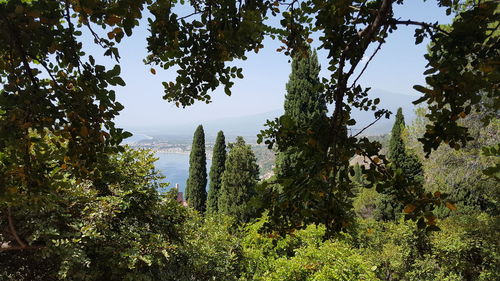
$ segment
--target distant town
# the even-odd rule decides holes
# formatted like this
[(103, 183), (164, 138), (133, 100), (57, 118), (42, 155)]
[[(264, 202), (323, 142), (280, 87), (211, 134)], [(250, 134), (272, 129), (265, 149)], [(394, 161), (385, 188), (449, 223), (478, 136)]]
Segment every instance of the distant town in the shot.
[[(189, 154), (191, 150), (191, 139), (187, 137), (177, 136), (155, 136), (150, 138), (129, 143), (130, 146), (134, 148), (139, 148), (150, 149), (157, 152), (172, 154)], [(273, 169), (275, 161), (275, 155), (273, 151), (268, 149), (266, 145), (261, 145), (254, 142), (249, 142), (251, 145), (257, 160), (260, 170), (260, 178), (265, 179), (271, 177), (273, 174)], [(207, 159), (211, 159), (214, 143), (210, 138), (206, 143), (206, 153)], [(251, 141), (255, 141), (255, 137), (248, 137)]]

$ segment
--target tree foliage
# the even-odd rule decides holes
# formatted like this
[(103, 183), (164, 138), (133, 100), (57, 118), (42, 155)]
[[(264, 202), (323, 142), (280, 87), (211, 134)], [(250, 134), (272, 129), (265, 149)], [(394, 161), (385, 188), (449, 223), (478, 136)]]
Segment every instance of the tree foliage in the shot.
[[(292, 71), (286, 85), (287, 93), (285, 96), (284, 109), (284, 115), (289, 118), (302, 130), (310, 130), (316, 123), (325, 121), (326, 113), (326, 102), (323, 93), (323, 86), (319, 78), (320, 66), (318, 62), (316, 51), (308, 51), (307, 55), (296, 55), (292, 62)], [(298, 162), (306, 161), (300, 155), (301, 151), (295, 147), (288, 147), (286, 151), (278, 153), (276, 161), (276, 173), (279, 178), (286, 178), (295, 173), (294, 169)]]
[[(110, 158), (110, 171), (105, 176), (109, 194), (100, 195), (93, 182), (80, 180), (72, 175), (71, 169), (55, 167), (52, 172), (52, 186), (46, 188), (55, 191), (35, 194), (27, 194), (14, 205), (7, 206), (3, 205), (0, 215), (10, 219), (0, 221), (2, 243), (0, 279), (17, 280), (139, 280), (158, 279), (163, 274), (177, 271), (177, 266), (169, 256), (177, 256), (175, 249), (183, 243), (183, 223), (189, 218), (186, 210), (175, 201), (161, 197), (158, 193), (157, 189), (165, 186), (160, 181), (161, 177), (154, 167), (155, 158), (151, 152), (127, 149), (124, 153)], [(45, 150), (47, 154), (62, 150), (49, 142)]]
[(227, 156), (224, 172), (222, 178), (222, 182), (218, 204), (219, 212), (236, 218), (240, 222), (247, 222), (255, 214), (252, 208), (249, 204), (251, 198), (256, 195), (255, 187), (259, 178), (259, 169), (254, 155), (250, 145), (246, 144), (242, 137), (237, 137), (236, 142), (230, 145), (230, 150)]
[(383, 280), (423, 280), (427, 281), (442, 280), (497, 280), (500, 273), (498, 269), (500, 258), (496, 234), (498, 230), (498, 217), (492, 217), (483, 213), (449, 217), (440, 222), (443, 231), (433, 232), (424, 235), (412, 221), (402, 222), (389, 222), (361, 221), (356, 235), (359, 245), (359, 250), (367, 255), (368, 261), (375, 265), (377, 277)]
[[(485, 127), (481, 120), (483, 115), (479, 112), (473, 112), (459, 122), (461, 126), (466, 126), (475, 139), (469, 142), (467, 146), (459, 150), (444, 146), (440, 147), (422, 162), (425, 175), (424, 188), (432, 193), (438, 191), (448, 193), (451, 200), (456, 203), (458, 209), (452, 213), (465, 214), (478, 211), (484, 211), (493, 215), (498, 214), (498, 204), (500, 197), (497, 180), (483, 173), (484, 170), (494, 165), (497, 160), (495, 155), (483, 155), (484, 148), (497, 144), (500, 140), (499, 132), (500, 126), (498, 119), (492, 119), (489, 125)], [(415, 152), (419, 153), (421, 158), (424, 158), (424, 153), (417, 140), (425, 130), (429, 121), (426, 117), (426, 108), (419, 108), (417, 112), (417, 118), (409, 129), (409, 143)], [(446, 208), (440, 208), (438, 214), (446, 217), (451, 212)]]
[(280, 236), (275, 233), (268, 235), (258, 232), (268, 218), (264, 217), (260, 220), (247, 226), (247, 233), (242, 241), (245, 266), (245, 280), (257, 280), (261, 281), (284, 280), (377, 280), (371, 263), (361, 252), (349, 245), (349, 239), (335, 239), (324, 241), (325, 226), (309, 225), (306, 229), (295, 231), (294, 235)]
[(189, 164), (189, 176), (186, 185), (186, 200), (189, 206), (202, 213), (206, 211), (207, 191), (206, 193), (207, 179), (206, 164), (205, 141), (203, 126), (199, 124), (194, 134), (191, 148)]
[(212, 164), (210, 170), (210, 184), (208, 193), (207, 206), (207, 211), (213, 213), (218, 212), (218, 200), (220, 195), (220, 191), (222, 182), (222, 176), (225, 168), (226, 154), (226, 150), (225, 137), (222, 131), (219, 131), (216, 138), (215, 144), (213, 149), (212, 160)]
[[(394, 165), (396, 169), (401, 169), (402, 175), (410, 181), (417, 181), (420, 185), (423, 179), (422, 166), (418, 159), (415, 155), (410, 154), (403, 139), (403, 134), (405, 131), (405, 125), (403, 113), (400, 107), (397, 112), (391, 134), (387, 156), (392, 165)], [(383, 195), (379, 197), (377, 204), (377, 208), (375, 212), (375, 218), (382, 220), (394, 220), (400, 216), (404, 207), (398, 199), (399, 190), (394, 187), (389, 187), (383, 191)]]
[[(498, 29), (500, 18), (498, 11), (498, 1), (467, 1), (461, 4), (457, 1), (456, 5), (458, 10), (452, 24), (447, 27), (447, 31), (433, 34), (429, 52), (425, 57), (427, 61), (426, 80), (427, 87), (417, 85), (413, 87), (424, 95), (414, 103), (418, 104), (425, 102), (430, 104), (428, 113), (426, 116), (430, 121), (424, 134), (420, 139), (424, 146), (425, 152), (429, 155), (432, 149), (437, 149), (442, 141), (454, 149), (465, 147), (467, 142), (474, 139), (467, 127), (462, 126), (459, 120), (470, 114), (475, 106), (482, 106), (484, 114), (481, 120), (485, 126), (493, 119), (497, 117), (497, 110), (500, 105), (499, 92), (500, 73), (499, 65), (494, 63), (500, 56), (499, 44), (500, 36)], [(425, 34), (425, 28), (416, 31), (416, 38), (418, 42)]]
[[(305, 165), (293, 185), (296, 191), (308, 189), (308, 193), (292, 192), (292, 196), (271, 196), (274, 210), (270, 214), (269, 224), (292, 231), (312, 223), (324, 223), (329, 235), (351, 224), (346, 206), (336, 203), (352, 196), (350, 173), (354, 172), (348, 162), (356, 153), (371, 161), (370, 168), (361, 168), (368, 185), (380, 191), (397, 186), (408, 212), (407, 217), (418, 221), (419, 226), (432, 228), (435, 223), (433, 216), (424, 216), (434, 208), (428, 204), (443, 205), (450, 203), (439, 193), (425, 192), (389, 166), (386, 158), (379, 154), (380, 145), (358, 134), (349, 136), (346, 128), (355, 124), (350, 114), (352, 108), (374, 111), (374, 118), (378, 119), (388, 115), (358, 82), (366, 67), (362, 62), (369, 49), (378, 49), (399, 25), (414, 25), (416, 43), (421, 44), (426, 36), (430, 41), (430, 52), (426, 57), (428, 68), (425, 73), (427, 86), (415, 86), (424, 95), (416, 103), (427, 102), (429, 123), (420, 138), (427, 154), (444, 142), (456, 149), (465, 146), (472, 136), (462, 120), (476, 107), (485, 114), (480, 119), (487, 125), (497, 113), (499, 81), (498, 1), (436, 1), (456, 16), (451, 26), (401, 19), (393, 8), (406, 2), (401, 0), (339, 1), (263, 1), (245, 0), (175, 1), (136, 0), (34, 1), (10, 0), (0, 2), (0, 184), (1, 239), (9, 248), (0, 252), (9, 261), (16, 261), (21, 275), (30, 281), (39, 276), (46, 279), (86, 279), (155, 279), (161, 270), (156, 265), (174, 255), (174, 239), (183, 216), (177, 205), (160, 200), (153, 190), (155, 178), (147, 177), (150, 165), (141, 162), (127, 170), (119, 157), (127, 158), (127, 152), (119, 143), (130, 134), (114, 126), (114, 118), (123, 107), (116, 100), (116, 92), (110, 87), (126, 85), (121, 76), (119, 43), (140, 24), (148, 24), (146, 64), (164, 69), (177, 68), (176, 81), (164, 81), (165, 99), (183, 107), (198, 101), (210, 102), (210, 91), (222, 86), (228, 95), (234, 79), (243, 77), (242, 69), (231, 64), (237, 59), (245, 59), (248, 52), (258, 52), (266, 35), (284, 44), (277, 50), (291, 56), (306, 53), (312, 32), (318, 35), (321, 48), (328, 53), (329, 78), (325, 80), (325, 98), (333, 107), (325, 134), (320, 128), (301, 132), (290, 118), (276, 119), (262, 137), (271, 145), (278, 140), (280, 150), (292, 145), (320, 156), (311, 158), (310, 166)], [(100, 51), (117, 62), (108, 69), (104, 62), (95, 60)], [(271, 16), (280, 19), (281, 26), (266, 26), (266, 19)], [(248, 183), (255, 181), (253, 165), (249, 165)], [(184, 15), (177, 12), (182, 4), (193, 11)], [(93, 43), (83, 42), (83, 32), (93, 36)], [(203, 210), (204, 202), (196, 209)], [(97, 50), (95, 54), (83, 50)], [(312, 210), (307, 202), (314, 202)]]
[(237, 281), (242, 273), (242, 267), (243, 259), (242, 248), (240, 244), (241, 236), (238, 232), (234, 231), (234, 218), (218, 214), (207, 214), (204, 216), (197, 214), (185, 223), (185, 242), (184, 247), (178, 249), (182, 252), (183, 259), (179, 259), (179, 265), (180, 269), (175, 275), (169, 278), (180, 281), (185, 280), (218, 280)]
[[(484, 92), (491, 97), (498, 97), (498, 68), (492, 63), (499, 54), (497, 46), (499, 37), (496, 31), (499, 15), (496, 11), (499, 4), (492, 1), (482, 3), (470, 2), (466, 5), (456, 2), (438, 1), (438, 5), (446, 7), (448, 13), (455, 13), (456, 18), (450, 27), (442, 27), (438, 24), (399, 19), (393, 8), (405, 1), (380, 0), (382, 1), (310, 2), (296, 6), (292, 13), (286, 15), (290, 21), (283, 20), (282, 24), (295, 27), (294, 38), (307, 38), (309, 33), (318, 30), (323, 34), (321, 45), (329, 54), (330, 79), (326, 81), (326, 99), (333, 104), (334, 109), (329, 119), (329, 134), (313, 135), (298, 130), (302, 135), (290, 134), (298, 131), (290, 121), (283, 118), (268, 122), (269, 129), (263, 131), (261, 137), (270, 146), (279, 142), (279, 149), (286, 149), (286, 143), (302, 146), (303, 152), (313, 146), (320, 147), (324, 155), (320, 170), (313, 166), (299, 175), (307, 174), (309, 178), (293, 185), (297, 191), (305, 186), (318, 189), (316, 194), (326, 194), (326, 196), (293, 196), (289, 198), (276, 197), (275, 208), (271, 214), (271, 223), (280, 228), (284, 222), (292, 229), (313, 221), (326, 223), (329, 230), (336, 231), (349, 224), (344, 210), (326, 210), (320, 215), (303, 215), (311, 213), (311, 208), (305, 203), (309, 201), (318, 202), (326, 206), (332, 206), (332, 197), (337, 197), (333, 201), (340, 202), (351, 193), (349, 173), (353, 173), (346, 160), (357, 154), (369, 159), (370, 168), (363, 170), (369, 186), (375, 186), (378, 191), (396, 187), (400, 192), (399, 197), (403, 205), (408, 207), (406, 218), (420, 221), (419, 227), (434, 228), (433, 222), (424, 218), (424, 213), (432, 210), (434, 205), (450, 204), (440, 193), (426, 193), (416, 181), (411, 181), (395, 169), (390, 167), (386, 158), (379, 154), (380, 145), (360, 136), (363, 131), (348, 137), (344, 127), (357, 124), (350, 116), (351, 109), (374, 110), (374, 118), (388, 117), (388, 111), (376, 108), (379, 100), (369, 98), (369, 88), (362, 88), (357, 82), (370, 60), (364, 66), (361, 62), (369, 47), (376, 44), (374, 56), (386, 39), (400, 25), (415, 26), (416, 45), (422, 43), (424, 38), (429, 38), (433, 50), (427, 57), (430, 69), (424, 73), (434, 90), (415, 86), (426, 95), (416, 102), (428, 101), (432, 106), (429, 129), (420, 140), (427, 154), (444, 140), (458, 149), (461, 142), (470, 139), (466, 129), (457, 125), (458, 117), (467, 115), (468, 111), (461, 113), (457, 111), (480, 103), (479, 93)], [(295, 40), (290, 40), (287, 45), (294, 52), (300, 51), (301, 45)], [(465, 70), (470, 65), (487, 67), (481, 70)], [(461, 76), (465, 71), (469, 76), (470, 82), (464, 83)], [(457, 69), (453, 64), (456, 59), (461, 66)], [(321, 188), (321, 178), (326, 184)], [(453, 52), (446, 51), (449, 46)], [(486, 121), (492, 119), (486, 115)], [(356, 75), (358, 69), (361, 74)]]

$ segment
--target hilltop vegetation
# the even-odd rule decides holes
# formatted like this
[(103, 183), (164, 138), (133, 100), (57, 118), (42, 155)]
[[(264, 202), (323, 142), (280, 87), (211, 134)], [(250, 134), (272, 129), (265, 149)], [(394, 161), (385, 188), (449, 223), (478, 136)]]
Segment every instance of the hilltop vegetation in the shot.
[[(301, 1), (208, 0), (192, 1), (118, 0), (10, 0), (0, 1), (0, 267), (0, 280), (238, 280), (286, 281), (339, 280), (500, 280), (499, 221), (499, 174), (500, 4), (496, 1), (435, 1), (453, 20), (449, 25), (401, 19), (395, 8), (408, 2), (403, 0)], [(269, 120), (257, 140), (277, 155), (275, 175), (260, 181), (256, 155), (242, 137), (224, 147), (224, 139), (215, 147), (213, 172), (207, 173), (205, 135), (201, 125), (194, 133), (190, 154), (190, 175), (187, 185), (187, 208), (178, 203), (176, 191), (159, 193), (164, 187), (152, 151), (130, 149), (121, 142), (131, 135), (115, 125), (115, 119), (124, 107), (115, 99), (120, 86), (126, 85), (121, 76), (121, 41), (141, 27), (147, 31), (145, 63), (153, 76), (160, 69), (176, 69), (176, 80), (163, 82), (164, 100), (181, 107), (212, 100), (212, 92), (220, 87), (229, 96), (235, 79), (243, 79), (242, 69), (232, 62), (246, 59), (249, 52), (259, 53), (265, 37), (282, 43), (278, 50), (293, 61), (282, 117)], [(413, 86), (422, 96), (413, 103), (423, 106), (414, 125), (404, 124), (403, 111), (399, 111), (386, 148), (379, 140), (362, 135), (375, 122), (392, 114), (359, 82), (371, 60), (399, 26), (412, 26), (416, 45), (427, 41), (425, 84)], [(373, 122), (352, 133), (354, 109), (373, 113)], [(311, 46), (317, 37), (319, 48), (327, 53), (327, 78), (319, 78), (319, 63)], [(115, 61), (107, 68), (99, 53)], [(183, 7), (191, 8), (194, 13), (182, 15)], [(210, 203), (205, 188), (210, 177)], [(83, 31), (93, 38), (90, 42), (83, 40)]]

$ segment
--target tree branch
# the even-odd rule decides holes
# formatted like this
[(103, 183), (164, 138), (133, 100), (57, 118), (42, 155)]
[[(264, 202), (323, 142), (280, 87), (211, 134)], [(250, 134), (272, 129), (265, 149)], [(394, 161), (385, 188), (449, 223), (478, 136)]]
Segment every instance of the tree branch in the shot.
[(43, 246), (28, 246), (24, 247), (18, 246), (11, 246), (7, 243), (4, 243), (0, 244), (0, 252), (10, 251), (14, 251), (33, 250), (37, 250), (43, 248)]
[(373, 125), (380, 120), (383, 116), (383, 114), (382, 114), (378, 117), (372, 122), (366, 126), (353, 136), (351, 137), (356, 137), (362, 133), (364, 131)]
[[(375, 34), (386, 21), (389, 14), (392, 9), (392, 0), (383, 0), (375, 18), (372, 23), (365, 28), (365, 29), (358, 33), (359, 37), (359, 41), (353, 41), (345, 48), (339, 62), (339, 70), (338, 85), (336, 89), (335, 88), (334, 98), (336, 102), (335, 109), (332, 118), (332, 130), (335, 131), (341, 123), (339, 119), (342, 114), (342, 101), (347, 89), (347, 84), (348, 80), (361, 60), (362, 56), (351, 62), (351, 69), (346, 73), (342, 72), (345, 65), (346, 54), (354, 43), (360, 42), (362, 53), (365, 53), (370, 41)], [(334, 133), (332, 140), (332, 144), (335, 145), (336, 141), (336, 134)]]
[(185, 16), (183, 16), (177, 19), (179, 21), (185, 19), (194, 15), (202, 13), (204, 11), (196, 11), (192, 13)]
[(19, 37), (19, 32), (16, 27), (11, 24), (7, 21), (6, 21), (10, 34), (12, 40), (21, 58), (22, 63), (25, 71), (27, 75), (30, 79), (32, 83), (35, 88), (35, 90), (39, 89), (39, 86), (37, 80), (33, 74), (32, 70), (27, 59), (27, 55), (22, 45), (21, 41)]
[(105, 45), (102, 43), (102, 39), (92, 28), (88, 20), (86, 18), (85, 22), (85, 26), (86, 25), (93, 36), (97, 44), (103, 48), (107, 48), (107, 45)]
[(433, 29), (443, 33), (447, 35), (451, 35), (450, 34), (449, 32), (444, 30), (437, 25), (435, 24), (431, 24), (423, 22), (420, 22), (409, 20), (404, 21), (400, 20), (392, 19), (388, 21), (391, 24), (410, 25), (414, 25), (423, 27), (430, 32), (432, 28)]
[(382, 44), (386, 41), (383, 40), (379, 42), (379, 44), (373, 53), (368, 60), (359, 74), (355, 79), (349, 88), (350, 89), (352, 89), (363, 74), (374, 57), (378, 52), (381, 48)]
[(12, 235), (21, 248), (26, 248), (27, 246), (27, 244), (19, 237), (15, 228), (10, 207), (7, 207), (7, 215), (8, 219), (9, 229)]

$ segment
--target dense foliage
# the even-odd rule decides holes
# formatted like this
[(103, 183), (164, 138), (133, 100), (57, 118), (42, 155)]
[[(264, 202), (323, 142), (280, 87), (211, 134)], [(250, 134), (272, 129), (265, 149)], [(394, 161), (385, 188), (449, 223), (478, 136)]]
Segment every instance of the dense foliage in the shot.
[[(322, 84), (319, 77), (320, 67), (317, 56), (316, 51), (308, 51), (307, 55), (296, 55), (292, 62), (292, 70), (288, 81), (286, 85), (287, 92), (285, 96), (284, 107), (284, 114), (283, 118), (289, 119), (296, 124), (296, 126), (302, 130), (310, 130), (315, 127), (315, 123), (325, 121), (326, 117), (326, 101), (323, 92)], [(307, 156), (300, 157), (301, 151), (299, 148), (291, 146), (277, 154), (276, 165), (276, 175), (280, 179), (289, 177), (299, 171), (294, 171), (295, 167), (300, 163), (307, 160)]]
[(207, 212), (214, 213), (218, 211), (218, 200), (222, 182), (222, 176), (224, 171), (226, 158), (226, 150), (225, 137), (222, 131), (219, 131), (216, 138), (215, 144), (213, 149), (212, 160), (212, 164), (210, 170), (210, 181), (208, 194), (207, 205)]
[(377, 275), (383, 280), (497, 280), (499, 275), (498, 266), (500, 262), (499, 247), (497, 239), (498, 223), (498, 218), (491, 217), (483, 213), (452, 217), (446, 219), (441, 222), (442, 231), (432, 233), (428, 235), (420, 231), (413, 222), (389, 222), (383, 223), (372, 221), (362, 221), (357, 232), (360, 251), (364, 253), (377, 268)]
[(236, 142), (229, 145), (230, 149), (225, 164), (225, 169), (222, 178), (222, 183), (219, 196), (218, 207), (220, 213), (235, 217), (238, 222), (248, 222), (251, 217), (255, 215), (255, 212), (249, 203), (252, 197), (256, 195), (255, 187), (259, 178), (259, 169), (256, 163), (256, 159), (250, 145), (247, 145), (242, 137), (237, 137)]
[[(458, 208), (455, 213), (467, 214), (476, 211), (484, 211), (494, 215), (499, 215), (498, 203), (500, 199), (500, 191), (498, 187), (498, 180), (484, 172), (499, 161), (497, 156), (483, 154), (484, 149), (500, 142), (500, 123), (498, 118), (493, 119), (488, 126), (484, 126), (481, 120), (483, 113), (475, 111), (460, 122), (463, 126), (467, 126), (471, 134), (475, 136), (474, 140), (469, 142), (467, 146), (459, 150), (441, 146), (426, 159), (416, 139), (426, 128), (428, 121), (425, 115), (427, 110), (420, 108), (417, 112), (417, 118), (409, 129), (408, 142), (414, 151), (419, 153), (421, 157), (425, 176), (424, 185), (425, 189), (431, 192), (447, 192)], [(439, 216), (447, 216), (451, 212), (446, 208), (439, 208)]]
[(205, 136), (203, 126), (199, 125), (194, 133), (189, 160), (189, 176), (186, 185), (186, 200), (189, 206), (202, 213), (206, 210), (207, 193), (206, 189), (207, 183), (206, 158), (205, 147)]
[(291, 235), (284, 237), (276, 235), (263, 235), (258, 232), (267, 219), (265, 217), (248, 227), (242, 242), (246, 269), (244, 280), (260, 280), (264, 281), (279, 280), (299, 281), (312, 280), (378, 280), (370, 263), (361, 253), (348, 244), (348, 239), (341, 238), (324, 241), (325, 227), (310, 225), (306, 229), (297, 231)]
[[(498, 171), (498, 119), (500, 71), (499, 1), (435, 1), (455, 18), (450, 25), (401, 19), (394, 8), (409, 0), (328, 1), (324, 0), (240, 0), (161, 1), (153, 0), (2, 0), (0, 10), (0, 279), (17, 280), (355, 280), (500, 280), (498, 237)], [(131, 36), (139, 24), (148, 26), (146, 63), (154, 76), (158, 68), (178, 70), (175, 81), (163, 82), (166, 100), (182, 107), (198, 101), (211, 102), (210, 92), (222, 85), (229, 96), (235, 78), (243, 78), (242, 69), (233, 65), (236, 59), (245, 59), (248, 52), (258, 53), (266, 36), (284, 43), (278, 50), (298, 61), (315, 57), (307, 53), (313, 37), (319, 39), (319, 47), (328, 54), (328, 77), (318, 85), (332, 110), (323, 122), (312, 122), (306, 130), (298, 120), (286, 116), (270, 122), (260, 137), (269, 147), (276, 143), (279, 154), (292, 147), (304, 155), (300, 168), (280, 183), (288, 192), (262, 185), (269, 209), (268, 218), (250, 222), (257, 213), (250, 202), (258, 179), (258, 169), (250, 147), (238, 138), (225, 162), (218, 205), (219, 211), (230, 216), (204, 217), (207, 182), (204, 133), (200, 126), (193, 140), (190, 178), (187, 185), (187, 198), (192, 209), (180, 207), (171, 194), (160, 195), (157, 190), (163, 187), (150, 152), (129, 150), (120, 143), (131, 134), (115, 127), (114, 119), (124, 107), (116, 101), (116, 89), (122, 85), (119, 44), (125, 36)], [(375, 121), (390, 116), (358, 81), (388, 37), (401, 25), (415, 26), (415, 44), (429, 40), (425, 85), (413, 87), (424, 95), (414, 103), (428, 103), (424, 119), (408, 140), (422, 162), (425, 182), (405, 175), (405, 168), (394, 165), (381, 152), (381, 143), (362, 136), (363, 130), (350, 136), (347, 127), (357, 124), (350, 114), (354, 108), (374, 112)], [(349, 200), (361, 186), (381, 193), (396, 190), (407, 221), (380, 222), (356, 218)], [(360, 206), (376, 195), (357, 192)], [(104, 61), (97, 61), (100, 50), (113, 61), (109, 69)], [(355, 168), (350, 162), (357, 155), (368, 162)], [(93, 42), (83, 40), (83, 32), (92, 35)], [(242, 230), (237, 227), (243, 222), (250, 223)], [(290, 89), (301, 86), (290, 82)]]
[[(397, 169), (401, 169), (402, 175), (410, 181), (415, 181), (420, 185), (423, 179), (422, 166), (417, 157), (409, 153), (406, 148), (403, 138), (403, 132), (405, 132), (405, 126), (404, 117), (402, 112), (402, 108), (399, 108), (395, 117), (395, 121), (391, 133), (387, 156), (392, 165)], [(382, 191), (383, 195), (379, 197), (375, 214), (375, 218), (381, 220), (393, 220), (399, 217), (404, 207), (398, 199), (398, 195), (401, 191), (396, 189), (396, 186), (391, 186)]]
[[(309, 132), (313, 134), (327, 134), (328, 127), (326, 101), (323, 86), (319, 76), (320, 68), (316, 52), (309, 50), (304, 54), (296, 54), (291, 65), (291, 72), (286, 87), (287, 92), (285, 96), (284, 109), (284, 115), (279, 118), (280, 122), (287, 122), (293, 126), (294, 131)], [(324, 163), (324, 159), (321, 149), (314, 146), (310, 149), (306, 149), (292, 142), (288, 143), (277, 140), (278, 152), (276, 158), (275, 176), (273, 183), (276, 184), (273, 197), (294, 198), (299, 194), (303, 197), (317, 197), (318, 185), (323, 186), (322, 182), (307, 183), (307, 176), (313, 169), (322, 170)], [(306, 210), (312, 218), (312, 212), (322, 213), (329, 212), (322, 204), (316, 205), (310, 201), (291, 200), (283, 202), (277, 202), (273, 204), (291, 204), (297, 210)], [(271, 210), (272, 215), (278, 215), (281, 210), (277, 207)], [(305, 215), (299, 211), (296, 216)], [(315, 142), (312, 137), (310, 142)]]
[[(9, 220), (0, 220), (2, 246), (8, 251), (0, 251), (0, 259), (2, 263), (0, 270), (0, 280), (51, 280), (55, 279), (88, 280), (145, 280), (158, 279), (161, 275), (175, 273), (177, 265), (171, 257), (177, 256), (176, 251), (184, 239), (183, 225), (188, 216), (187, 211), (174, 201), (166, 199), (159, 195), (157, 189), (165, 186), (158, 181), (162, 178), (155, 169), (152, 153), (127, 149), (124, 153), (112, 157), (109, 161), (110, 169), (105, 178), (108, 193), (101, 196), (92, 181), (81, 181), (74, 177), (69, 169), (54, 167), (52, 173), (54, 185), (46, 188), (54, 189), (53, 193), (42, 192), (32, 195), (26, 194), (23, 200), (9, 206), (6, 213), (2, 210), (2, 217), (9, 215)], [(48, 157), (52, 153), (59, 153), (66, 148), (59, 149), (48, 140), (46, 144), (38, 146)], [(15, 250), (25, 244), (24, 251)]]
[[(388, 112), (377, 107), (378, 100), (369, 98), (369, 89), (358, 86), (359, 77), (364, 71), (362, 60), (373, 45), (383, 45), (387, 37), (400, 25), (415, 26), (416, 43), (420, 44), (426, 36), (431, 40), (431, 52), (426, 58), (429, 68), (426, 72), (428, 88), (417, 86), (425, 95), (418, 102), (434, 103), (429, 110), (429, 127), (422, 139), (427, 154), (444, 140), (452, 147), (462, 147), (470, 136), (466, 127), (458, 126), (457, 119), (470, 113), (471, 108), (482, 103), (482, 93), (493, 101), (488, 107), (493, 108), (498, 105), (498, 64), (494, 63), (499, 56), (497, 24), (499, 18), (496, 1), (436, 1), (446, 8), (448, 14), (455, 13), (455, 19), (450, 27), (442, 27), (438, 24), (399, 19), (392, 8), (405, 2), (401, 0), (344, 1), (229, 1), (223, 0), (190, 2), (145, 0), (39, 1), (8, 0), (0, 2), (1, 57), (0, 71), (3, 86), (1, 104), (3, 115), (1, 145), (10, 149), (8, 171), (32, 191), (46, 185), (43, 169), (37, 169), (38, 163), (26, 153), (35, 142), (29, 136), (30, 129), (39, 134), (52, 133), (68, 140), (68, 149), (62, 159), (79, 169), (82, 179), (90, 177), (99, 182), (101, 175), (96, 166), (106, 161), (106, 154), (121, 151), (119, 144), (128, 134), (114, 127), (113, 119), (123, 107), (115, 101), (115, 92), (109, 87), (126, 84), (120, 77), (119, 52), (118, 43), (132, 34), (144, 15), (149, 15), (146, 63), (168, 69), (176, 66), (178, 75), (175, 82), (164, 82), (165, 99), (185, 107), (197, 100), (210, 101), (209, 92), (222, 85), (228, 95), (234, 78), (243, 78), (242, 69), (228, 65), (235, 59), (246, 59), (246, 51), (258, 52), (265, 37), (278, 38), (284, 45), (278, 49), (291, 56), (306, 53), (312, 32), (319, 34), (321, 48), (328, 52), (330, 78), (324, 80), (325, 97), (334, 109), (328, 120), (330, 134), (322, 134), (317, 131), (293, 132), (290, 142), (308, 148), (313, 147), (323, 154), (322, 160), (295, 189), (306, 185), (317, 186), (314, 196), (327, 207), (335, 200), (342, 202), (352, 190), (347, 159), (357, 154), (376, 159), (370, 169), (364, 170), (369, 184), (380, 189), (396, 185), (406, 188), (405, 205), (411, 204), (416, 207), (410, 215), (415, 219), (421, 218), (430, 203), (445, 204), (440, 196), (428, 201), (425, 195), (386, 166), (386, 158), (379, 154), (380, 145), (358, 135), (348, 136), (344, 127), (355, 124), (350, 114), (352, 108), (375, 111), (375, 118), (386, 116)], [(307, 201), (299, 196), (278, 200), (270, 222), (290, 221), (285, 228), (294, 228), (310, 221), (326, 222), (330, 233), (349, 223), (343, 206), (307, 220), (287, 215), (307, 213), (309, 207), (303, 204), (297, 213), (289, 202)], [(90, 33), (105, 55), (115, 59), (118, 63), (109, 70), (95, 59), (93, 54), (85, 54), (81, 35), (83, 31)], [(274, 122), (263, 137), (269, 136), (269, 145), (278, 137), (282, 139), (280, 147), (286, 149), (287, 131), (295, 131), (293, 124), (285, 119)], [(280, 27), (266, 25), (265, 18), (280, 17)], [(183, 4), (195, 11), (181, 16), (175, 11)], [(486, 114), (483, 119), (486, 124), (494, 114)], [(22, 173), (15, 173), (20, 165), (24, 169)]]

